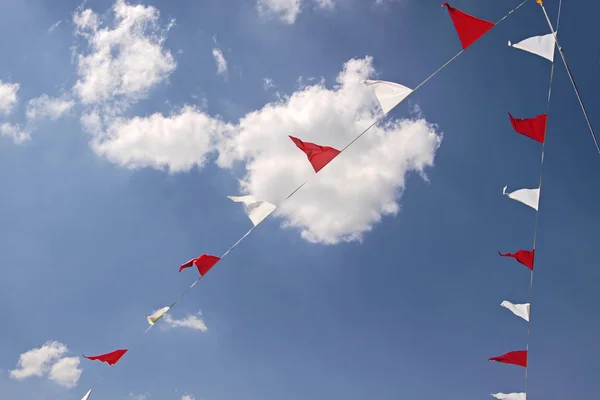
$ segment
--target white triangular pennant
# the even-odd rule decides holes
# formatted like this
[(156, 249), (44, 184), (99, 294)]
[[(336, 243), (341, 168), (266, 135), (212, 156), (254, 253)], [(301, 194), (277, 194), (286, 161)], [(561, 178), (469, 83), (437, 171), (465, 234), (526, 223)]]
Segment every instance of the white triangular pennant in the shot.
[(92, 390), (90, 389), (81, 400), (88, 400), (91, 394)]
[(492, 398), (493, 397), (500, 400), (526, 400), (526, 394), (524, 393), (514, 393), (506, 394), (502, 393), (498, 393), (496, 394), (492, 394)]
[(515, 200), (535, 209), (536, 211), (538, 210), (540, 189), (539, 188), (533, 189), (520, 189), (515, 191), (511, 193), (506, 193), (507, 186), (505, 186), (503, 190), (503, 194), (514, 200)]
[(244, 196), (226, 196), (230, 199), (235, 202), (240, 202), (244, 204), (247, 213), (249, 218), (256, 227), (259, 224), (270, 214), (277, 208), (277, 206), (251, 195)]
[(413, 90), (405, 86), (392, 82), (377, 80), (366, 80), (362, 82), (368, 86), (372, 87), (383, 112), (387, 114), (390, 111), (397, 105), (404, 100), (407, 96), (411, 94)]
[(509, 41), (508, 45), (537, 55), (547, 59), (553, 63), (555, 42), (554, 35), (551, 33), (546, 35), (541, 36), (537, 36), (531, 37), (517, 43), (513, 44)]
[(530, 305), (529, 303), (523, 304), (514, 304), (510, 302), (505, 300), (500, 305), (505, 308), (506, 308), (511, 311), (515, 315), (520, 317), (527, 321), (529, 321), (530, 309)]
[(147, 321), (151, 326), (155, 324), (163, 315), (169, 311), (170, 307), (164, 307), (157, 310), (152, 314), (148, 316), (145, 316), (145, 317)]

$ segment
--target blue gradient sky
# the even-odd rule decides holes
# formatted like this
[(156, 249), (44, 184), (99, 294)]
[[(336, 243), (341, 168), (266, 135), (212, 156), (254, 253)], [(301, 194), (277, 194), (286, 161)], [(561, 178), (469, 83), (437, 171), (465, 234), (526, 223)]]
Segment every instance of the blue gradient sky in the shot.
[[(398, 217), (385, 217), (362, 241), (330, 246), (305, 242), (297, 230), (280, 228), (281, 221), (271, 217), (222, 262), (173, 310), (176, 318), (201, 310), (209, 331), (156, 329), (140, 339), (146, 324), (141, 315), (168, 303), (194, 279), (192, 274), (177, 273), (178, 264), (202, 253), (221, 254), (251, 226), (249, 220), (223, 196), (237, 193), (236, 175), (209, 162), (204, 169), (174, 174), (151, 169), (129, 170), (113, 164), (92, 152), (76, 115), (42, 124), (28, 143), (19, 146), (0, 136), (0, 370), (0, 398), (8, 400), (80, 399), (107, 366), (82, 359), (83, 374), (76, 389), (68, 390), (42, 377), (18, 381), (8, 378), (21, 353), (55, 339), (67, 345), (72, 355), (97, 354), (128, 346), (132, 349), (95, 390), (92, 400), (128, 398), (129, 393), (149, 394), (148, 399), (180, 399), (184, 393), (203, 400), (398, 399), (473, 400), (524, 389), (525, 369), (486, 361), (490, 357), (527, 346), (527, 324), (498, 305), (504, 300), (526, 303), (530, 279), (526, 268), (495, 253), (531, 247), (535, 212), (502, 196), (502, 186), (514, 189), (538, 184), (540, 145), (513, 132), (507, 115), (532, 117), (545, 111), (550, 64), (546, 60), (508, 47), (506, 43), (549, 32), (539, 7), (531, 0), (410, 97), (445, 135), (426, 183), (416, 174), (409, 175)], [(152, 1), (164, 20), (178, 20), (165, 42), (179, 63), (168, 84), (159, 85), (135, 109), (136, 113), (167, 112), (171, 106), (193, 101), (192, 94), (209, 99), (209, 111), (232, 121), (274, 99), (273, 93), (262, 90), (262, 77), (273, 77), (281, 92), (292, 94), (299, 76), (323, 76), (331, 83), (349, 58), (371, 55), (381, 78), (414, 87), (461, 49), (442, 1), (404, 1), (377, 8), (365, 0), (340, 0), (334, 11), (306, 8), (293, 25), (259, 19), (253, 2), (240, 0)], [(600, 222), (596, 173), (600, 161), (563, 66), (557, 61), (547, 140), (532, 309), (529, 385), (534, 398), (590, 398), (600, 391), (597, 336), (600, 328), (597, 253)], [(70, 48), (75, 41), (69, 19), (78, 1), (8, 0), (0, 4), (0, 79), (20, 83), (22, 100), (71, 88), (76, 79)], [(599, 5), (588, 4), (585, 9), (566, 3), (559, 35), (593, 122), (597, 122), (599, 76), (595, 20)], [(452, 5), (481, 18), (497, 21), (519, 1), (455, 0)], [(217, 78), (211, 54), (215, 33), (232, 66), (229, 83)], [(108, 17), (111, 1), (89, 0), (85, 5)], [(408, 101), (392, 112), (397, 118), (408, 114)], [(544, 1), (555, 21), (557, 0)], [(19, 107), (13, 120), (23, 119), (25, 106)], [(58, 20), (65, 21), (49, 35), (48, 28)]]

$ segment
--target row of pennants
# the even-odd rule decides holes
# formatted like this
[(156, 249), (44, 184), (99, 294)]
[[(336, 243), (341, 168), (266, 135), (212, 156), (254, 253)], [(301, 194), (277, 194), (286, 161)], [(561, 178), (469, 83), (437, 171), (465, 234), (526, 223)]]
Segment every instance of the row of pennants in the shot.
[[(442, 7), (446, 6), (464, 50), (495, 26), (494, 23), (474, 17), (444, 3)], [(371, 87), (385, 115), (403, 101), (413, 90), (397, 83), (379, 80), (364, 80), (364, 84)], [(341, 151), (331, 147), (303, 141), (298, 138), (290, 136), (291, 140), (306, 156), (316, 174), (336, 157)], [(242, 203), (249, 218), (255, 228), (278, 207), (253, 195), (244, 196), (228, 196), (233, 202)], [(515, 118), (509, 113), (510, 123), (516, 132), (542, 143), (544, 143), (547, 115), (543, 114), (532, 118)], [(509, 46), (535, 54), (553, 62), (555, 41), (552, 33), (547, 35), (532, 37), (514, 44), (508, 42)], [(201, 278), (228, 253), (221, 257), (205, 254), (187, 261), (179, 267), (179, 272), (191, 267), (196, 267)], [(533, 208), (537, 211), (538, 207), (540, 190), (524, 188), (508, 193), (505, 186), (503, 194), (512, 199)], [(522, 351), (513, 351), (490, 359), (488, 360), (527, 367), (527, 350)], [(534, 263), (534, 250), (520, 250), (514, 253), (499, 254), (506, 257), (512, 257), (532, 271)], [(93, 356), (82, 356), (87, 359), (101, 361), (113, 366), (127, 353), (128, 349), (120, 349), (109, 353)], [(529, 322), (530, 304), (514, 304), (504, 300), (501, 305), (525, 320)], [(178, 299), (172, 305), (156, 310), (145, 318), (150, 328), (160, 320), (174, 305)], [(525, 400), (525, 393), (498, 393), (491, 396), (503, 400)], [(81, 400), (88, 400), (92, 392), (91, 388)], [(535, 0), (541, 5), (541, 0)]]

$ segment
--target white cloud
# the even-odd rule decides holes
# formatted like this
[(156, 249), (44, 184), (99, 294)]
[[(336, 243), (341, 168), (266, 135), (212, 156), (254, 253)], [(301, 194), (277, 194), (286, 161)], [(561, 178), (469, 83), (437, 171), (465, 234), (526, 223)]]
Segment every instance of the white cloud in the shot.
[(130, 399), (135, 400), (146, 400), (150, 397), (149, 394), (136, 394), (130, 393), (129, 395)]
[(195, 398), (190, 395), (186, 395), (182, 396), (181, 400), (195, 400)]
[(224, 57), (223, 52), (218, 48), (214, 48), (212, 51), (213, 57), (214, 57), (217, 68), (217, 73), (220, 75), (226, 75), (228, 71), (227, 61)]
[(18, 99), (17, 93), (20, 87), (19, 83), (6, 83), (0, 80), (0, 114), (4, 114), (7, 115), (11, 113), (14, 107), (17, 103)]
[[(175, 328), (179, 327), (188, 328), (205, 332), (209, 329), (208, 328), (203, 320), (195, 315), (189, 315), (182, 319), (177, 319), (173, 318), (170, 314), (165, 314), (163, 318), (165, 323), (170, 327)], [(201, 315), (201, 313), (198, 314)]]
[(62, 386), (69, 388), (75, 388), (82, 373), (82, 370), (78, 368), (80, 363), (80, 357), (65, 357), (56, 362), (50, 369), (49, 378), (51, 380)]
[(272, 17), (276, 17), (289, 24), (293, 24), (301, 11), (301, 0), (258, 0), (256, 5), (258, 11), (261, 16), (269, 18)]
[(68, 388), (72, 388), (76, 386), (82, 371), (78, 367), (81, 360), (77, 357), (70, 357), (62, 358), (68, 351), (67, 347), (63, 344), (55, 341), (49, 341), (39, 348), (33, 349), (21, 354), (16, 369), (10, 371), (10, 377), (14, 379), (21, 380), (32, 377), (42, 377), (48, 374), (49, 379), (59, 384)]
[(72, 100), (64, 98), (52, 98), (43, 93), (40, 97), (30, 100), (27, 107), (26, 114), (28, 119), (48, 118), (52, 120), (56, 120), (71, 110), (75, 103)]
[(48, 30), (48, 33), (52, 33), (62, 22), (62, 20), (60, 20), (50, 26)]
[(267, 77), (263, 78), (263, 86), (264, 90), (268, 90), (272, 88), (275, 88), (276, 86), (273, 80), (274, 79), (268, 78), (270, 77)]
[(315, 0), (315, 4), (316, 3), (318, 7), (326, 9), (333, 9), (334, 7), (334, 0)]
[(19, 125), (12, 124), (8, 123), (2, 123), (0, 126), (0, 135), (10, 137), (15, 144), (21, 144), (30, 140), (31, 138), (30, 134), (28, 131), (20, 129)]
[(123, 102), (117, 105), (120, 109), (130, 102), (144, 97), (152, 87), (165, 80), (175, 68), (176, 64), (170, 51), (163, 49), (165, 34), (173, 25), (173, 20), (165, 30), (161, 30), (158, 22), (159, 18), (159, 11), (152, 6), (138, 5), (131, 5), (122, 0), (117, 0), (114, 5), (115, 23), (114, 29), (100, 28), (101, 22), (97, 15), (90, 9), (80, 10), (74, 14), (73, 21), (77, 28), (77, 33), (87, 41), (90, 51), (86, 54), (78, 54), (77, 63), (79, 78), (73, 90), (83, 103), (87, 105), (101, 104), (107, 101), (117, 98)]
[(308, 177), (312, 180), (291, 199), (278, 208), (276, 215), (284, 220), (283, 225), (299, 229), (306, 240), (328, 244), (358, 240), (385, 216), (397, 214), (400, 208), (398, 201), (404, 189), (406, 174), (412, 171), (421, 174), (433, 164), (435, 153), (441, 142), (441, 133), (421, 116), (411, 119), (391, 120), (372, 129), (315, 177), (305, 155), (293, 145), (287, 135), (296, 136), (303, 140), (341, 149), (382, 114), (370, 88), (364, 86), (360, 81), (375, 74), (371, 57), (347, 61), (333, 89), (328, 89), (323, 81), (303, 87), (293, 94), (246, 115), (236, 124), (227, 124), (189, 106), (169, 116), (158, 114), (113, 122), (105, 134), (97, 135), (93, 149), (113, 162), (129, 167), (146, 167), (163, 168), (176, 172), (203, 166), (209, 153), (218, 152), (217, 164), (223, 168), (231, 168), (238, 163), (245, 165), (245, 174), (240, 180), (241, 190), (277, 204)]

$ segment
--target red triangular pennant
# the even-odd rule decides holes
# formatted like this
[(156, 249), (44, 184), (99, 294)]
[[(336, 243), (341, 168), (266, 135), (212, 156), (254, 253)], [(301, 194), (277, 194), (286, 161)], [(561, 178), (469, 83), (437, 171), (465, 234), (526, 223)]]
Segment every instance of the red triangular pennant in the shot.
[(97, 360), (99, 361), (108, 363), (109, 365), (113, 365), (118, 362), (123, 355), (129, 350), (126, 349), (121, 349), (112, 352), (96, 356), (89, 356), (89, 357), (84, 355), (82, 356), (90, 360)]
[(516, 132), (522, 134), (531, 138), (543, 144), (545, 137), (546, 126), (547, 120), (547, 114), (543, 114), (539, 115), (534, 118), (515, 118), (509, 113), (508, 113), (513, 127)]
[(180, 273), (184, 269), (188, 268), (195, 265), (197, 268), (201, 276), (205, 275), (216, 263), (220, 261), (220, 258), (218, 257), (206, 254), (204, 254), (197, 258), (192, 259), (185, 263), (180, 266), (179, 271)]
[(291, 140), (295, 143), (295, 145), (305, 153), (315, 172), (318, 172), (334, 158), (341, 152), (334, 148), (326, 146), (321, 146), (313, 143), (300, 141), (302, 140), (289, 136)]
[(515, 253), (509, 253), (503, 254), (498, 251), (498, 255), (505, 257), (511, 257), (516, 259), (520, 263), (526, 266), (532, 271), (534, 267), (534, 250), (530, 251), (524, 250), (519, 250)]
[(527, 350), (522, 350), (520, 351), (513, 351), (500, 356), (489, 358), (489, 361), (495, 361), (507, 364), (511, 364), (520, 366), (527, 367), (527, 354), (528, 354)]
[(472, 16), (452, 7), (447, 2), (442, 5), (442, 7), (447, 7), (460, 40), (464, 50), (491, 29), (496, 24)]

